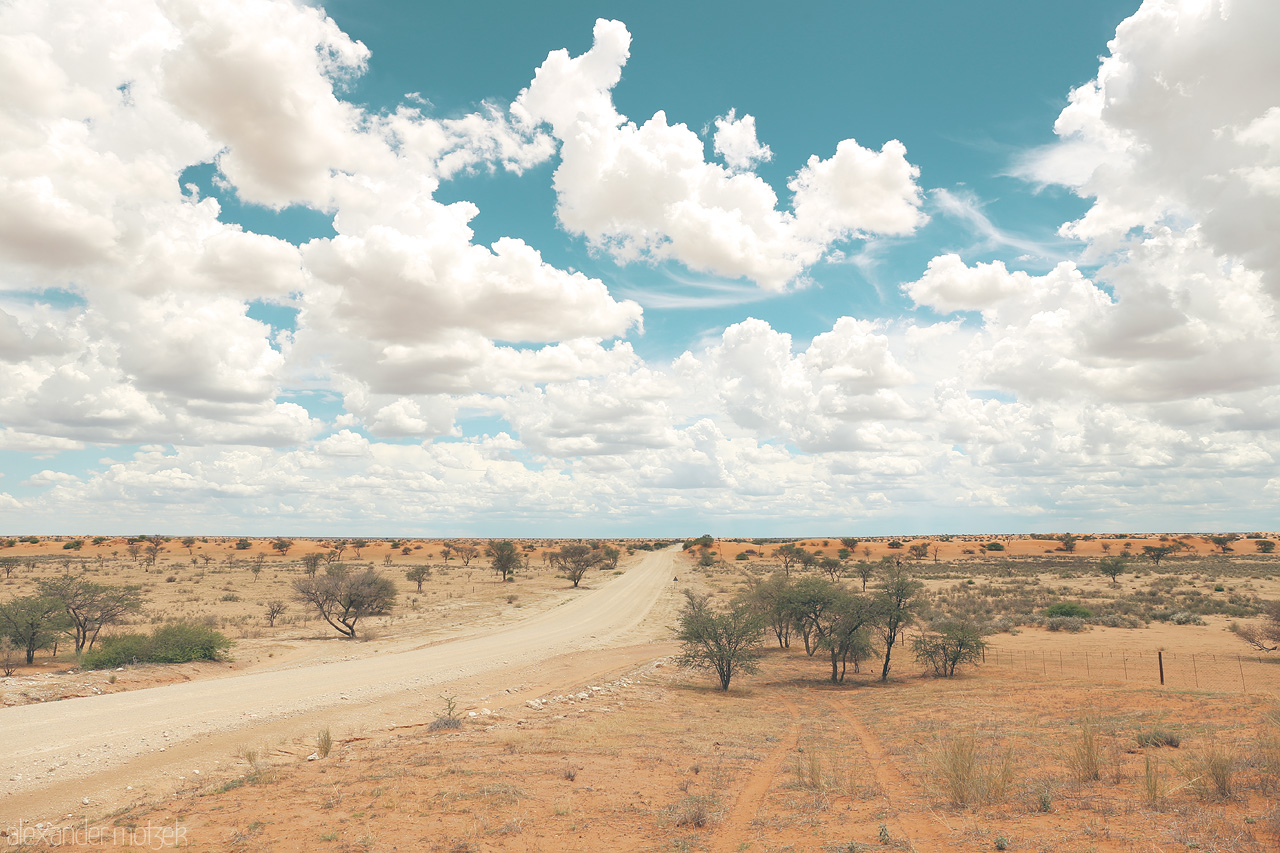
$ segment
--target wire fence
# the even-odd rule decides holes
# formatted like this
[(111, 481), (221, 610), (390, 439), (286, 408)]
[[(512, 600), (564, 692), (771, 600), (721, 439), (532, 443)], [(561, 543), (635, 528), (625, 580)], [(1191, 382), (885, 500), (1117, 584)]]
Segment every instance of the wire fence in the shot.
[(984, 654), (983, 665), (1012, 669), (1053, 678), (1075, 678), (1088, 681), (1134, 683), (1183, 689), (1197, 689), (1236, 693), (1280, 695), (1280, 658), (1235, 654), (1213, 654), (1123, 650), (1108, 651), (1011, 649), (989, 645)]

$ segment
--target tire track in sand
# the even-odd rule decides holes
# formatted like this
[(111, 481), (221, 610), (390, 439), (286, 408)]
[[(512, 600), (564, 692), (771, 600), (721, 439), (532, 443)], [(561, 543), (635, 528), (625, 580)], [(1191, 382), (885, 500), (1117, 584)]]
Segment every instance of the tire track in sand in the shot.
[(738, 795), (734, 807), (717, 832), (712, 849), (713, 853), (730, 853), (741, 849), (741, 844), (746, 841), (750, 826), (789, 754), (798, 747), (800, 728), (799, 710), (793, 702), (784, 698), (783, 703), (791, 715), (791, 723), (786, 736), (781, 738), (760, 767), (752, 774)]
[(905, 840), (908, 850), (924, 853), (943, 849), (945, 842), (943, 834), (938, 831), (939, 827), (949, 834), (950, 828), (940, 816), (931, 810), (926, 813), (912, 807), (912, 802), (922, 795), (918, 785), (907, 777), (897, 766), (895, 761), (877, 735), (859, 718), (838, 701), (827, 700), (828, 706), (847, 722), (861, 743), (866, 753), (875, 781), (887, 805), (886, 824), (897, 837)]

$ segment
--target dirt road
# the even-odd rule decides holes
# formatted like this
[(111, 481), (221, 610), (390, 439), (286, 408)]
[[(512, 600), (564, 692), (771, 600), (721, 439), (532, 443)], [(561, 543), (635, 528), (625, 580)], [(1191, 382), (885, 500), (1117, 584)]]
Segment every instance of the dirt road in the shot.
[(674, 607), (676, 551), (643, 554), (620, 576), (597, 582), (599, 586), (540, 614), (507, 627), (414, 650), (80, 699), (0, 709), (0, 826), (75, 813), (100, 814), (148, 792), (156, 796), (199, 769), (208, 777), (242, 745), (278, 743), (319, 726), (332, 726), (336, 737), (429, 720), (439, 710), (437, 696), (447, 690), (470, 700), (497, 692), (493, 705), (508, 705), (548, 689), (563, 688), (654, 656), (654, 648), (645, 642), (664, 637), (660, 624)]

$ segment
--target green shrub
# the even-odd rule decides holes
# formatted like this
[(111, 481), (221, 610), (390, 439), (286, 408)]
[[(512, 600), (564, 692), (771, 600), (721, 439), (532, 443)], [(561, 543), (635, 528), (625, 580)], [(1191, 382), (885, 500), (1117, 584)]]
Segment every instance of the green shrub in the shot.
[(85, 669), (100, 669), (113, 668), (131, 663), (179, 663), (200, 660), (220, 660), (232, 642), (224, 635), (206, 626), (179, 622), (158, 627), (150, 636), (137, 633), (105, 637), (97, 647), (84, 654), (82, 664)]
[(984, 546), (986, 550), (995, 552), (996, 551), (1002, 551), (1006, 550), (1004, 544), (996, 541), (993, 541), (988, 543)]
[(1048, 607), (1045, 612), (1046, 617), (1052, 618), (1057, 617), (1070, 617), (1082, 619), (1086, 619), (1093, 616), (1093, 612), (1084, 606), (1074, 602), (1057, 602)]
[(149, 638), (142, 634), (123, 634), (103, 638), (96, 648), (85, 653), (81, 662), (85, 669), (105, 669), (118, 667), (142, 659), (145, 655), (145, 648)]
[(165, 663), (178, 663), (199, 660), (220, 660), (223, 652), (230, 648), (231, 642), (225, 635), (206, 626), (182, 622), (175, 622), (157, 628), (150, 639), (149, 657), (151, 661)]

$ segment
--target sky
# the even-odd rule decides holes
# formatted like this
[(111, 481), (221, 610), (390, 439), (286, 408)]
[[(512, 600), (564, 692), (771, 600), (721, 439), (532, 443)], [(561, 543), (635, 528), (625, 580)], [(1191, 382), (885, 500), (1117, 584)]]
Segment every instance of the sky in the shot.
[(1071, 4), (1005, 2), (603, 2), (442, 4), (384, 0), (7, 0), (0, 16), (0, 533), (182, 533), (317, 536), (748, 536), (1272, 530), (1280, 503), (1280, 240), (1280, 5), (1270, 0), (1085, 0)]

